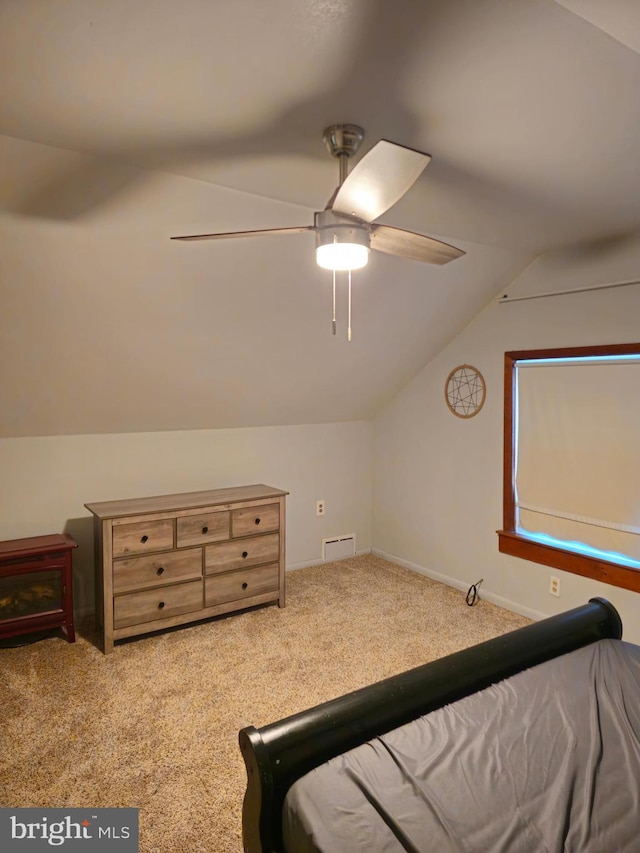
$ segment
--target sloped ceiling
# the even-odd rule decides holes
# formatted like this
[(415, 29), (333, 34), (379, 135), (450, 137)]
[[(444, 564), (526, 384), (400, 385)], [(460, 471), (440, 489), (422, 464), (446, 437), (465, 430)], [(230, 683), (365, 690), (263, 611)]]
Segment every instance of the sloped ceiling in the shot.
[[(391, 3), (386, 0), (182, 0), (24, 0), (0, 4), (0, 365), (3, 395), (0, 436), (208, 428), (337, 421), (371, 417), (536, 255), (551, 249), (620, 237), (640, 229), (639, 5), (628, 0), (469, 0)], [(368, 268), (354, 275), (353, 341), (346, 342), (346, 288), (338, 282), (338, 336), (331, 336), (331, 275), (315, 267), (312, 235), (182, 244), (168, 240), (174, 234), (310, 224), (338, 184), (337, 165), (323, 147), (322, 130), (337, 121), (365, 127), (364, 152), (381, 137), (428, 152), (434, 159), (417, 183), (381, 221), (444, 239), (468, 254), (442, 268), (373, 253)]]

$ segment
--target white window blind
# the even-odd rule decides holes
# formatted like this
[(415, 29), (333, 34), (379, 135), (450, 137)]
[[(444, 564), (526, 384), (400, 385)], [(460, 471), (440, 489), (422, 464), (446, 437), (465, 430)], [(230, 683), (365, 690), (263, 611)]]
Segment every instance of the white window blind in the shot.
[(517, 401), (515, 484), (517, 531), (551, 538), (579, 551), (594, 551), (604, 558), (631, 565), (640, 565), (640, 361), (637, 357), (604, 357), (598, 358), (519, 361), (516, 367)]

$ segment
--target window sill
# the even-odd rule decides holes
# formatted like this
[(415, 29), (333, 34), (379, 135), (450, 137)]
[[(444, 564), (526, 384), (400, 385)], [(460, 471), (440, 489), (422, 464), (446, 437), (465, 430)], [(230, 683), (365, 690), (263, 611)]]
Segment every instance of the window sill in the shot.
[(640, 570), (599, 559), (537, 542), (511, 531), (497, 530), (499, 541), (499, 551), (523, 559), (552, 567), (640, 593)]

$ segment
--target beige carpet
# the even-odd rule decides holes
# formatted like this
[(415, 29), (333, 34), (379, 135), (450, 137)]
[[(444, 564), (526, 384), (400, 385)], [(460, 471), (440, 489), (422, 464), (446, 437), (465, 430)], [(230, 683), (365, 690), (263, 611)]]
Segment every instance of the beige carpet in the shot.
[(525, 625), (530, 621), (480, 599), (473, 607), (466, 606), (463, 593), (370, 555), (292, 572), (287, 577), (288, 608), (268, 607), (116, 645), (114, 653), (105, 657), (87, 631), (74, 645), (57, 636), (20, 648), (0, 650), (0, 724), (3, 748), (0, 752), (0, 807), (138, 807), (140, 811), (140, 850), (145, 853), (241, 852), (241, 807), (245, 781), (244, 765), (236, 742), (239, 729), (250, 724), (259, 726), (422, 663)]

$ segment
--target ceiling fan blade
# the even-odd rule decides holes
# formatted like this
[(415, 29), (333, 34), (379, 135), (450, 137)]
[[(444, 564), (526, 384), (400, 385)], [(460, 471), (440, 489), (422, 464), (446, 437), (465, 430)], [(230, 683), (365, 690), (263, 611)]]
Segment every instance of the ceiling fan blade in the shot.
[(331, 208), (334, 212), (356, 217), (367, 222), (371, 222), (380, 216), (400, 199), (415, 182), (431, 160), (430, 155), (401, 146), (386, 140), (381, 140), (358, 162), (342, 183), (337, 192)]
[(187, 235), (171, 237), (172, 240), (192, 241), (199, 240), (224, 239), (242, 237), (247, 237), (271, 235), (296, 234), (315, 230), (315, 226), (299, 226), (295, 227), (289, 227), (268, 229), (205, 234)]
[(383, 252), (423, 262), (442, 265), (466, 254), (465, 252), (447, 244), (424, 235), (385, 225), (372, 225), (370, 230), (371, 248)]

